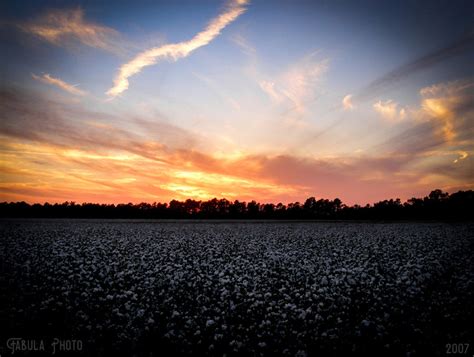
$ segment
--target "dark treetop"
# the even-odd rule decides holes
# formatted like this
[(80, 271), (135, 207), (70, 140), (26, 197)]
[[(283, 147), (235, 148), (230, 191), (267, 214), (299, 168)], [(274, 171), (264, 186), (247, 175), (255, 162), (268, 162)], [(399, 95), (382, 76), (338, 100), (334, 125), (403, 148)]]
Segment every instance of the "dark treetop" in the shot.
[(275, 204), (270, 203), (262, 204), (255, 201), (248, 202), (232, 201), (216, 198), (206, 201), (198, 201), (190, 199), (183, 201), (172, 200), (168, 203), (110, 204), (64, 202), (60, 204), (29, 204), (25, 202), (6, 202), (0, 203), (0, 217), (9, 218), (21, 217), (54, 218), (129, 218), (152, 219), (280, 219), (308, 220), (321, 219), (356, 220), (473, 220), (471, 215), (474, 210), (474, 191), (461, 191), (451, 194), (438, 190), (434, 190), (425, 198), (412, 198), (403, 203), (398, 199), (383, 200), (372, 205), (361, 206), (357, 205), (351, 206), (346, 205), (338, 198), (332, 200), (310, 197), (304, 203), (296, 202), (285, 205), (281, 203)]

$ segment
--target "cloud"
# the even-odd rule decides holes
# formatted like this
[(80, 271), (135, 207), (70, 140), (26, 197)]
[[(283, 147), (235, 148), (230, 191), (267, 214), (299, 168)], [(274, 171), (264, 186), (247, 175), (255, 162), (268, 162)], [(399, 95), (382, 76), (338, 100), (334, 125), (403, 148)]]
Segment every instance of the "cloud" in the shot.
[(191, 40), (183, 42), (171, 44), (167, 44), (159, 47), (154, 47), (139, 54), (133, 59), (120, 67), (119, 72), (114, 80), (114, 86), (108, 90), (106, 94), (112, 97), (117, 96), (129, 88), (129, 78), (138, 73), (145, 67), (155, 64), (162, 59), (166, 59), (176, 61), (187, 56), (195, 50), (210, 43), (213, 39), (217, 37), (224, 28), (235, 20), (246, 11), (245, 6), (249, 0), (232, 0), (229, 4), (225, 11), (212, 20), (205, 29), (194, 36)]
[(432, 120), (437, 124), (438, 130), (438, 134), (443, 137), (445, 141), (449, 142), (454, 140), (462, 131), (466, 134), (465, 130), (458, 130), (464, 126), (466, 122), (473, 119), (474, 99), (474, 81), (455, 81), (453, 82), (443, 83), (423, 88), (419, 91), (422, 97), (421, 108), (417, 114), (418, 119), (425, 120)]
[(289, 102), (292, 105), (291, 110), (295, 110), (301, 113), (304, 112), (307, 100), (315, 93), (316, 87), (320, 82), (322, 75), (327, 71), (329, 60), (325, 59), (319, 61), (315, 60), (316, 53), (312, 53), (304, 58), (294, 65), (290, 67), (287, 71), (279, 75), (273, 80), (259, 80), (259, 87), (269, 96), (271, 100), (278, 104)]
[(470, 159), (474, 150), (474, 82), (470, 80), (461, 80), (451, 82), (441, 83), (420, 89), (421, 100), (419, 106), (407, 110), (407, 117), (402, 126), (403, 130), (379, 145), (370, 149), (380, 153), (404, 156), (412, 171), (416, 168), (418, 176), (437, 178), (436, 185), (443, 184), (443, 177), (446, 181), (444, 183), (457, 181), (451, 186), (459, 188), (462, 183), (473, 182), (470, 178), (474, 176), (474, 168)]
[(248, 40), (243, 36), (240, 34), (236, 34), (231, 37), (232, 42), (234, 42), (240, 48), (242, 52), (252, 58), (256, 57), (257, 52), (254, 46), (252, 46)]
[(342, 101), (344, 111), (345, 110), (351, 110), (355, 107), (354, 106), (352, 102), (352, 99), (353, 95), (351, 94), (349, 94), (345, 96)]
[(405, 119), (406, 115), (406, 112), (404, 108), (398, 110), (398, 105), (397, 103), (390, 100), (384, 101), (386, 102), (379, 101), (373, 104), (373, 108), (386, 119), (393, 121), (397, 121)]
[[(377, 96), (381, 93), (389, 89), (394, 85), (413, 74), (436, 65), (453, 57), (464, 54), (474, 48), (474, 31), (470, 31), (462, 37), (445, 47), (436, 50), (398, 67), (376, 79), (371, 82), (366, 86), (357, 91), (351, 98), (351, 104), (356, 105), (361, 101), (371, 99)], [(346, 120), (343, 118), (329, 128), (331, 128), (340, 124)], [(328, 110), (327, 114), (341, 108), (338, 106)], [(398, 116), (407, 117), (406, 109)], [(305, 102), (307, 104), (315, 99)], [(343, 103), (342, 108), (345, 109)]]
[(467, 152), (463, 151), (459, 151), (459, 153), (458, 151), (459, 157), (453, 161), (453, 163), (457, 163), (461, 161), (462, 160), (466, 159), (469, 155)]
[(156, 121), (152, 123), (144, 119), (134, 119), (127, 115), (122, 118), (83, 109), (79, 104), (63, 103), (44, 94), (26, 91), (8, 89), (0, 91), (0, 104), (2, 124), (0, 128), (0, 134), (18, 139), (83, 150), (118, 150), (145, 157), (160, 162), (166, 162), (167, 151), (176, 149), (178, 144), (193, 150), (196, 141), (193, 134), (166, 122)]
[[(307, 197), (314, 189), (312, 183), (316, 182), (323, 189), (334, 183), (340, 164), (320, 161), (308, 163), (295, 158), (284, 159), (262, 155), (243, 155), (236, 157), (214, 156), (210, 147), (206, 145), (206, 150), (200, 150), (195, 136), (181, 129), (165, 123), (152, 123), (139, 119), (129, 120), (125, 130), (116, 126), (122, 119), (83, 110), (78, 106), (62, 103), (38, 93), (4, 90), (0, 94), (0, 111), (2, 115), (1, 136), (6, 155), (0, 171), (5, 178), (4, 184), (0, 185), (0, 193), (5, 197), (35, 201), (40, 199), (73, 200), (117, 201), (125, 199), (135, 201), (195, 197), (200, 198), (223, 197), (243, 199), (278, 200), (288, 201), (297, 197)], [(148, 134), (144, 136), (132, 129), (134, 122)], [(84, 119), (100, 123), (104, 122), (108, 125), (89, 125)], [(283, 167), (286, 160), (290, 172), (284, 173)]]
[(194, 76), (205, 84), (211, 89), (214, 95), (215, 95), (227, 103), (231, 107), (235, 110), (241, 110), (241, 106), (237, 100), (233, 98), (233, 96), (227, 94), (225, 90), (214, 80), (209, 77), (204, 75), (200, 73), (192, 72)]
[(74, 85), (69, 84), (58, 78), (53, 77), (49, 74), (43, 74), (42, 76), (38, 76), (32, 73), (32, 77), (36, 80), (40, 81), (47, 84), (55, 86), (61, 89), (74, 95), (83, 96), (87, 94), (86, 92), (79, 89)]
[[(472, 123), (471, 119), (472, 108), (461, 102), (454, 109), (457, 116), (466, 118), (456, 121), (455, 129), (461, 133), (449, 144), (435, 131), (440, 122), (420, 110), (420, 119), (403, 123), (414, 126), (385, 145), (385, 150), (371, 150), (372, 154), (324, 157), (261, 153), (257, 154), (245, 153), (237, 156), (215, 155), (210, 138), (199, 137), (188, 131), (161, 121), (152, 121), (127, 115), (117, 116), (85, 110), (76, 104), (63, 103), (45, 93), (5, 90), (0, 90), (0, 97), (0, 149), (2, 156), (0, 194), (4, 199), (29, 201), (64, 200), (107, 202), (165, 201), (170, 199), (226, 197), (230, 199), (286, 202), (305, 199), (310, 196), (333, 198), (338, 197), (347, 203), (367, 203), (390, 197), (405, 199), (414, 196), (426, 194), (435, 187), (472, 188)], [(466, 87), (459, 84), (446, 86), (434, 92), (439, 96), (450, 91), (470, 102)], [(460, 152), (466, 152), (468, 156), (453, 163)], [(456, 87), (465, 89), (458, 92)]]
[(260, 88), (274, 101), (279, 103), (283, 100), (283, 96), (275, 87), (275, 83), (270, 81), (264, 80), (263, 80), (259, 82), (259, 84)]
[[(42, 93), (11, 90), (0, 90), (0, 103), (1, 123), (0, 130), (2, 159), (0, 195), (11, 200), (26, 200), (33, 202), (52, 200), (59, 201), (63, 200), (113, 202), (128, 201), (139, 202), (146, 200), (166, 201), (175, 198), (211, 198), (215, 196), (242, 199), (273, 197), (284, 192), (293, 192), (294, 188), (246, 175), (258, 169), (251, 162), (234, 160), (223, 157), (217, 158), (199, 148), (199, 142), (203, 142), (206, 150), (212, 152), (212, 143), (185, 130), (163, 122), (151, 121), (127, 116), (117, 117), (85, 110), (77, 105), (65, 104)], [(118, 127), (119, 123), (124, 123), (124, 128)]]
[(358, 92), (355, 99), (360, 100), (369, 99), (385, 90), (395, 84), (413, 74), (447, 60), (455, 56), (462, 54), (467, 51), (472, 50), (474, 46), (474, 31), (471, 31), (461, 38), (445, 47), (429, 53), (403, 65), (374, 80), (367, 86)]
[(462, 94), (462, 93), (474, 88), (474, 81), (470, 80), (459, 80), (455, 81), (440, 83), (425, 87), (420, 90), (420, 95), (424, 97), (437, 96), (441, 95), (445, 96), (448, 95), (450, 96)]
[(122, 49), (118, 45), (118, 39), (119, 35), (117, 31), (111, 28), (93, 23), (88, 21), (84, 18), (84, 11), (80, 8), (75, 9), (57, 10), (51, 10), (32, 21), (17, 25), (22, 30), (57, 46), (70, 46), (77, 42), (87, 46), (118, 54), (122, 53)]
[[(259, 163), (260, 170), (258, 174), (264, 177), (271, 178), (276, 182), (300, 188), (299, 189), (301, 196), (305, 198), (311, 195), (330, 198), (340, 197), (344, 202), (361, 203), (371, 202), (384, 198), (397, 195), (405, 195), (403, 186), (405, 179), (400, 173), (405, 165), (403, 158), (399, 157), (345, 157), (325, 158), (298, 157), (287, 155), (254, 157)], [(408, 190), (414, 190), (413, 186)]]

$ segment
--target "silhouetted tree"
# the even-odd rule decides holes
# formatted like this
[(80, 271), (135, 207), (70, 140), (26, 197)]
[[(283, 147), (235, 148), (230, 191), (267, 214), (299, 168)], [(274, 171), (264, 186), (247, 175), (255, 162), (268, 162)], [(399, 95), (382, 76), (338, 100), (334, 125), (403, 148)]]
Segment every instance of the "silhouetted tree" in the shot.
[(274, 216), (275, 209), (275, 205), (271, 203), (268, 203), (263, 205), (262, 214), (263, 212), (263, 218), (273, 218)]
[(200, 209), (201, 201), (196, 201), (191, 199), (187, 199), (184, 203), (184, 211), (187, 213), (185, 214), (192, 217), (197, 216), (197, 215), (200, 211)]
[(245, 202), (240, 202), (236, 200), (230, 205), (229, 210), (229, 214), (231, 218), (243, 218), (245, 215), (247, 210), (247, 206)]
[(472, 220), (472, 213), (474, 209), (474, 191), (461, 191), (451, 194), (438, 190), (433, 190), (429, 195), (423, 198), (410, 198), (403, 205), (400, 199), (390, 199), (364, 206), (357, 205), (350, 206), (344, 205), (340, 199), (329, 200), (310, 197), (302, 204), (298, 202), (290, 203), (286, 206), (281, 202), (276, 205), (272, 203), (261, 204), (253, 200), (247, 204), (237, 200), (231, 202), (224, 198), (220, 199), (214, 198), (205, 202), (188, 199), (184, 201), (172, 200), (169, 204), (155, 202), (151, 204), (144, 202), (136, 204), (98, 204), (85, 202), (81, 204), (71, 201), (53, 204), (47, 203), (41, 204), (35, 203), (31, 205), (25, 202), (0, 202), (0, 217), (33, 217), (46, 218), (50, 217), (67, 218), (151, 218), (159, 219), (174, 218), (219, 218), (232, 219), (236, 218), (293, 219), (350, 219), (417, 220), (421, 219), (436, 220)]
[(247, 212), (248, 218), (258, 218), (260, 209), (260, 204), (253, 200), (247, 204)]

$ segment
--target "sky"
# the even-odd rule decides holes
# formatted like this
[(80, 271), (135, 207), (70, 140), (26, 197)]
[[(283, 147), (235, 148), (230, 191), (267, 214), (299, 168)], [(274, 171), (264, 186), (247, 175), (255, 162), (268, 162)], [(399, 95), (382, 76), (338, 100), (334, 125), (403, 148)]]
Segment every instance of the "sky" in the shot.
[(0, 6), (0, 201), (133, 203), (193, 199), (222, 198), (264, 202), (302, 202), (310, 196), (333, 199), (337, 197), (347, 204), (364, 204), (390, 198), (405, 199), (424, 196), (437, 187), (449, 192), (474, 189), (474, 1), (268, 1), (258, 0), (198, 1), (4, 1)]

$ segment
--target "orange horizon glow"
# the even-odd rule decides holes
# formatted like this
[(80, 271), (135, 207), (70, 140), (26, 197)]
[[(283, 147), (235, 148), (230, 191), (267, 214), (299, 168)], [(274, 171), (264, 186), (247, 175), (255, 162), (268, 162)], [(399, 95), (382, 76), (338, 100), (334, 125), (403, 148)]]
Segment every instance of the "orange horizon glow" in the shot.
[[(374, 173), (352, 183), (362, 187), (370, 188), (370, 195), (365, 191), (350, 195), (337, 193), (340, 181), (324, 183), (325, 189), (319, 192), (304, 183), (304, 166), (309, 164), (318, 165), (318, 162), (306, 162), (288, 157), (265, 158), (252, 156), (227, 159), (221, 156), (218, 160), (214, 158), (206, 158), (197, 153), (171, 153), (167, 159), (158, 161), (135, 154), (93, 152), (84, 150), (64, 148), (52, 145), (22, 144), (13, 143), (3, 140), (1, 148), (3, 155), (1, 171), (3, 180), (12, 177), (14, 182), (1, 182), (0, 187), (0, 201), (24, 201), (30, 203), (61, 203), (66, 201), (104, 203), (113, 203), (168, 202), (174, 199), (183, 201), (189, 198), (202, 201), (214, 198), (225, 198), (229, 200), (249, 201), (254, 200), (263, 203), (279, 203), (302, 202), (310, 196), (332, 199), (339, 198), (346, 204), (362, 204), (371, 203), (390, 198), (406, 199), (426, 195), (443, 182), (434, 176), (421, 183), (417, 191), (413, 191), (412, 187), (406, 188), (401, 184), (388, 193), (385, 189), (378, 191), (374, 183), (384, 178)], [(293, 169), (292, 164), (295, 170), (302, 170), (301, 184), (277, 182), (285, 177), (279, 173), (280, 167)], [(274, 168), (268, 161), (282, 162)], [(467, 158), (467, 152), (458, 159)], [(453, 189), (443, 185), (442, 189)], [(275, 170), (275, 176), (272, 175), (270, 170)], [(20, 169), (18, 162), (23, 162)]]

